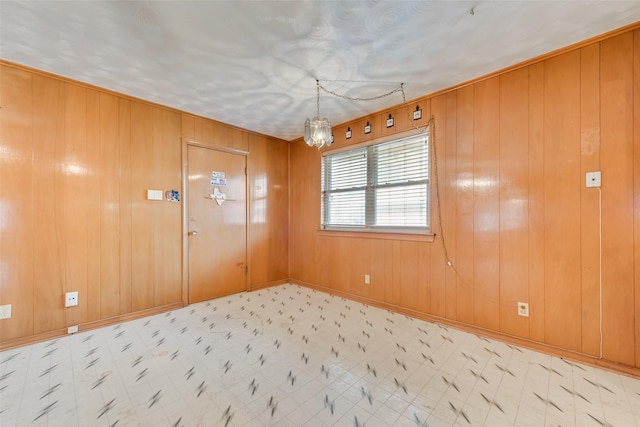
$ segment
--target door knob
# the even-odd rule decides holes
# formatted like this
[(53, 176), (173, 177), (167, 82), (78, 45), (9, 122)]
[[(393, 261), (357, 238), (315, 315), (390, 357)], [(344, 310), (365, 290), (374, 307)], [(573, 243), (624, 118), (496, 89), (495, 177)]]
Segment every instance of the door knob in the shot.
[(188, 234), (189, 236), (193, 236), (197, 235), (197, 231), (189, 231)]

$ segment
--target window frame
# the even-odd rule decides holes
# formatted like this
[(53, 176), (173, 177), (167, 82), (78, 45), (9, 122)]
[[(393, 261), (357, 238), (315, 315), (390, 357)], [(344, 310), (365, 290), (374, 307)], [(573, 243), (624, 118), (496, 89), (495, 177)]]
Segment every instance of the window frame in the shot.
[[(411, 235), (416, 236), (416, 240), (422, 240), (433, 241), (434, 235), (431, 231), (432, 224), (431, 215), (431, 204), (432, 199), (431, 178), (432, 171), (431, 162), (430, 132), (417, 133), (413, 131), (408, 131), (373, 140), (347, 146), (323, 152), (321, 160), (320, 224), (319, 231), (328, 235), (344, 235), (352, 232), (354, 236), (382, 238), (398, 238), (402, 240), (412, 240)], [(383, 188), (408, 187), (406, 182), (378, 185), (372, 184), (373, 166), (377, 168), (375, 160), (367, 154), (367, 181), (364, 187), (356, 187), (345, 190), (339, 190), (333, 194), (365, 189), (365, 225), (332, 225), (323, 223), (328, 214), (329, 205), (324, 202), (329, 193), (324, 189), (328, 187), (329, 174), (325, 173), (324, 167), (325, 157), (357, 150), (372, 150), (374, 146), (409, 139), (413, 137), (420, 138), (426, 138), (427, 150), (427, 178), (417, 183), (413, 183), (409, 186), (424, 185), (426, 193), (426, 201), (425, 226), (400, 226), (386, 225), (380, 226), (372, 225), (372, 218), (368, 217), (368, 212), (375, 217), (377, 208), (367, 209), (367, 203), (375, 203), (375, 190)]]

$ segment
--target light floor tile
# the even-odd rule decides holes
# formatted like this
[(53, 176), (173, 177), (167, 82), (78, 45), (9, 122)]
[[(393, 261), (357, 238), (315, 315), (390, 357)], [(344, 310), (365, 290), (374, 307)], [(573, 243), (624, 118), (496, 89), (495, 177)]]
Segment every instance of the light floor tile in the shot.
[(318, 426), (376, 427), (381, 426), (589, 426), (640, 427), (640, 380), (539, 353), (309, 289), (290, 284), (194, 304), (175, 311), (18, 348), (0, 353), (0, 425), (5, 426), (248, 426)]

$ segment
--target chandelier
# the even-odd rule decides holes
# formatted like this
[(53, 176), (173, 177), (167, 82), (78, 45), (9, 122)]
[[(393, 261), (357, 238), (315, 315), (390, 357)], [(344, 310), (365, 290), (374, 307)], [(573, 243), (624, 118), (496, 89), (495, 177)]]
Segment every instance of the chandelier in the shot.
[(318, 80), (316, 80), (317, 90), (316, 115), (311, 119), (307, 118), (304, 125), (304, 141), (311, 147), (315, 146), (319, 149), (325, 145), (330, 146), (333, 141), (333, 137), (331, 123), (327, 118), (320, 119), (319, 107), (320, 91), (320, 85)]
[[(316, 80), (317, 97), (316, 100), (316, 115), (311, 119), (307, 118), (304, 125), (304, 140), (310, 148), (314, 146), (319, 149), (325, 145), (330, 146), (334, 140), (331, 123), (327, 118), (320, 119), (319, 107), (320, 89), (331, 95), (344, 99), (352, 101), (371, 101), (384, 98), (398, 92), (402, 93), (402, 99), (407, 115), (408, 121), (417, 132), (425, 132), (431, 121), (422, 129), (412, 122), (422, 118), (422, 110), (417, 105), (412, 118), (409, 111), (404, 88), (404, 83), (400, 83), (398, 87), (386, 93), (368, 98), (355, 97), (339, 94), (322, 86), (317, 78)], [(387, 123), (387, 127), (393, 126), (393, 119), (390, 113)], [(366, 125), (370, 128), (369, 121)], [(365, 133), (370, 133), (367, 131), (365, 127)], [(348, 129), (349, 134), (351, 129)]]

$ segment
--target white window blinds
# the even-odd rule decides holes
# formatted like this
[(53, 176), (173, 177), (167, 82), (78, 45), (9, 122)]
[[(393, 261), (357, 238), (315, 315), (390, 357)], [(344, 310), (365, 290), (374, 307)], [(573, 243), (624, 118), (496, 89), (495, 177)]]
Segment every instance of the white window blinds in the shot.
[(428, 135), (422, 134), (392, 141), (325, 155), (322, 162), (322, 229), (342, 228), (359, 229), (375, 231), (388, 231), (427, 232), (429, 225), (429, 158)]

